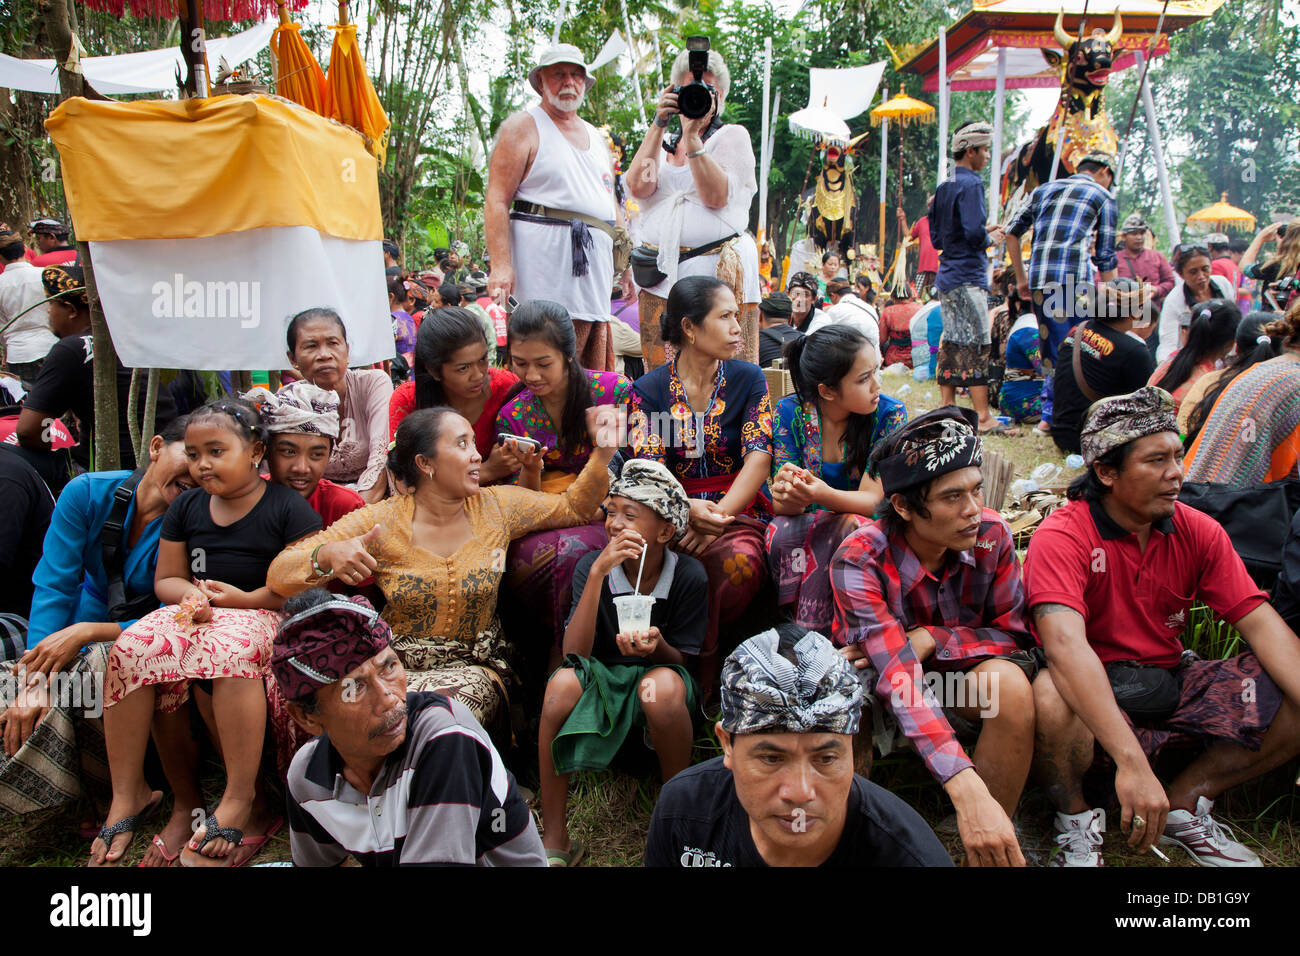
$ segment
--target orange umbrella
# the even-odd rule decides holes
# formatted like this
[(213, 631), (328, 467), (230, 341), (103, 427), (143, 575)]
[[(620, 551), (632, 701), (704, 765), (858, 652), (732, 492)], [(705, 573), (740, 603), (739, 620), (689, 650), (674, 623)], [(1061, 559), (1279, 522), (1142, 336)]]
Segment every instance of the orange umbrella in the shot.
[(362, 53), (357, 42), (356, 25), (348, 22), (346, 2), (339, 2), (339, 23), (331, 27), (335, 32), (327, 79), (332, 99), (330, 117), (361, 131), (367, 138), (367, 148), (382, 166), (385, 158), (389, 127), (389, 121), (368, 74)]
[(330, 116), (330, 92), (324, 72), (300, 34), (300, 24), (290, 21), (285, 2), (280, 2), (279, 7), (280, 25), (275, 29), (272, 39), (272, 49), (277, 60), (276, 93), (323, 116)]
[(1187, 217), (1187, 223), (1198, 223), (1206, 225), (1212, 229), (1234, 229), (1254, 230), (1257, 218), (1248, 212), (1227, 203), (1227, 192), (1222, 192), (1220, 201), (1192, 214)]
[[(893, 120), (900, 128), (914, 122), (930, 123), (935, 121), (936, 109), (927, 103), (908, 96), (901, 87), (897, 95), (870, 111), (870, 120), (873, 127), (885, 121)], [(882, 192), (879, 198), (879, 235), (880, 253), (883, 258), (885, 246), (885, 198), (883, 190), (884, 179), (883, 168), (886, 161), (882, 143)], [(896, 287), (902, 281), (904, 269), (900, 268), (900, 263), (906, 263), (903, 257), (906, 239), (900, 233), (900, 241), (890, 273)], [(899, 148), (898, 202), (902, 205), (902, 143), (900, 135)]]
[(901, 91), (885, 103), (873, 109), (870, 114), (872, 126), (878, 125), (881, 119), (890, 119), (907, 126), (912, 121), (933, 122), (935, 118), (935, 107), (906, 95), (905, 91)]

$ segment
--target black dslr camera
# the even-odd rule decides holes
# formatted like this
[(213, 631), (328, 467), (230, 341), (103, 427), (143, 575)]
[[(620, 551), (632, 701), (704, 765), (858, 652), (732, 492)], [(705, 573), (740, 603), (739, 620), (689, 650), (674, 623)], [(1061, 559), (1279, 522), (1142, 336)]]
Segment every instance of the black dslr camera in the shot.
[(712, 85), (704, 83), (702, 77), (708, 66), (710, 43), (709, 36), (695, 35), (687, 38), (686, 42), (689, 61), (689, 68), (694, 78), (692, 82), (673, 87), (672, 91), (678, 95), (678, 108), (683, 117), (693, 119), (698, 119), (712, 112), (717, 102), (717, 92)]

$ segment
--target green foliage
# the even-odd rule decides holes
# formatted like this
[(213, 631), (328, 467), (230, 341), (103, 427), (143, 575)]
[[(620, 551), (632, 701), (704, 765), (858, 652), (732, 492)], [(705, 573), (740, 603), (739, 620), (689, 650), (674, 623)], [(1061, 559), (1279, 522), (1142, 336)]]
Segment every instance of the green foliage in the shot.
[[(1263, 225), (1277, 212), (1300, 209), (1300, 136), (1300, 47), (1293, 13), (1289, 24), (1282, 22), (1279, 0), (1240, 0), (1221, 6), (1214, 16), (1172, 36), (1170, 54), (1153, 62), (1148, 76), (1170, 173), (1176, 211), (1180, 220), (1226, 194), (1230, 203), (1253, 213)], [(1153, 156), (1144, 111), (1138, 104), (1120, 199), (1121, 212), (1142, 211), (1167, 248)], [(1138, 70), (1128, 70), (1117, 79), (1111, 109), (1117, 132), (1123, 137), (1137, 88)]]

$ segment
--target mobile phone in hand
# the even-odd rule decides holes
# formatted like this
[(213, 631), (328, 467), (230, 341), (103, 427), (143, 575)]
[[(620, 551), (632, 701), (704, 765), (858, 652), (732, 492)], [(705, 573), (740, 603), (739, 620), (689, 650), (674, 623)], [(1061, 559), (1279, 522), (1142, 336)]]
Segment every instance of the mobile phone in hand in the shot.
[(540, 450), (542, 446), (540, 442), (527, 436), (522, 436), (509, 433), (499, 433), (496, 439), (496, 443), (503, 446), (508, 440), (522, 446), (528, 451), (534, 453)]

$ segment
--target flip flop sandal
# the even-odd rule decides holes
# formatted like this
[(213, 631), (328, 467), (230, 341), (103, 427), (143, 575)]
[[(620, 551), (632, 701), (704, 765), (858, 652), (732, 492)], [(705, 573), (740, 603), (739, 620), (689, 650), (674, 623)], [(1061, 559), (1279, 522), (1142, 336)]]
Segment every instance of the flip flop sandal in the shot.
[(1014, 437), (1020, 434), (1019, 429), (1014, 426), (1005, 425), (999, 424), (987, 430), (983, 430), (979, 432), (980, 437), (995, 435), (1007, 437)]
[[(168, 867), (176, 866), (180, 857), (180, 851), (176, 851), (175, 853), (169, 852), (161, 834), (155, 834), (151, 841), (151, 845), (156, 848), (161, 856), (165, 861), (165, 866)], [(144, 867), (143, 858), (138, 865), (138, 867)]]
[(283, 828), (285, 821), (283, 817), (278, 817), (271, 825), (263, 835), (255, 837), (245, 837), (240, 845), (244, 847), (250, 847), (254, 851), (239, 863), (230, 865), (238, 867), (248, 864), (269, 841), (273, 837)]
[[(185, 849), (197, 856), (202, 856), (201, 849), (214, 839), (223, 839), (232, 844), (232, 849), (243, 844), (243, 831), (233, 827), (222, 827), (213, 813), (208, 812), (204, 822), (205, 836), (195, 848), (187, 843)], [(183, 849), (180, 860), (182, 867), (198, 868), (206, 865), (187, 862)], [(227, 858), (221, 857), (206, 859), (220, 860)], [(228, 860), (225, 865), (230, 866)]]
[(557, 849), (545, 849), (549, 867), (565, 868), (577, 866), (585, 855), (585, 848), (580, 841), (572, 840), (570, 850), (566, 851)]
[(117, 859), (110, 861), (105, 857), (104, 866), (118, 866), (133, 842), (133, 836), (141, 821), (160, 806), (163, 796), (162, 791), (154, 791), (154, 794), (144, 808), (135, 814), (126, 817), (111, 826), (105, 825), (100, 828), (95, 838), (103, 841), (107, 852), (111, 851), (113, 838), (123, 833), (130, 833), (132, 837), (123, 848)]

